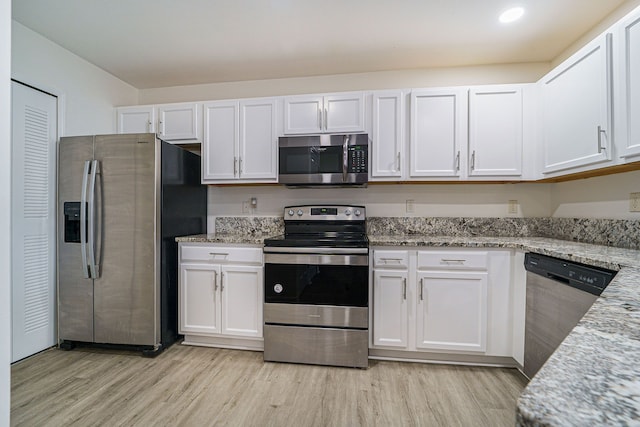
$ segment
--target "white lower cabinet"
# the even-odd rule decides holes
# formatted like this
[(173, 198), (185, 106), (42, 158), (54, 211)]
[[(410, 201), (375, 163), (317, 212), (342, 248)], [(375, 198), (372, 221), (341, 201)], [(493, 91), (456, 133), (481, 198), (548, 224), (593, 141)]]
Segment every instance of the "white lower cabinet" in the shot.
[[(441, 249), (411, 249), (373, 248), (371, 346), (375, 357), (375, 350), (400, 350), (412, 353), (406, 358), (415, 358), (416, 352), (440, 353), (513, 357), (512, 335), (511, 272), (513, 254), (507, 250)], [(504, 358), (496, 363), (506, 363)], [(441, 360), (448, 360), (444, 354)]]
[(190, 243), (180, 243), (179, 284), (179, 333), (185, 335), (185, 344), (251, 349), (262, 350), (263, 302), (263, 276), (262, 249), (253, 247), (221, 247), (208, 244)]
[(487, 273), (473, 272), (417, 272), (418, 294), (416, 300), (416, 348), (430, 350), (454, 350), (484, 352), (486, 348), (487, 306)]

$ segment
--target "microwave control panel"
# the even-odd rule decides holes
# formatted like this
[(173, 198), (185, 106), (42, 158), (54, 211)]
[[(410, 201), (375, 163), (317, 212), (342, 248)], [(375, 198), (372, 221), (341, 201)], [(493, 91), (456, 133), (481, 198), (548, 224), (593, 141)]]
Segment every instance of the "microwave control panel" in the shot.
[(368, 173), (368, 169), (367, 146), (356, 145), (348, 146), (348, 169), (349, 173)]

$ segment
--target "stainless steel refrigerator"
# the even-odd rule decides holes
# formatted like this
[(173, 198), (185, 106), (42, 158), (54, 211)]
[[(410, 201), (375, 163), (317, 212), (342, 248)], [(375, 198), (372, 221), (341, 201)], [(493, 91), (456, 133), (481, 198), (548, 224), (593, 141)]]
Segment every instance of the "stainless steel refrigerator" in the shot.
[(58, 337), (61, 348), (70, 349), (79, 344), (84, 344), (125, 347), (140, 350), (146, 355), (155, 355), (177, 339), (177, 297), (178, 277), (176, 236), (206, 233), (207, 189), (201, 183), (200, 156), (157, 139), (154, 133), (68, 137), (60, 138), (58, 158), (58, 234), (57, 245)]

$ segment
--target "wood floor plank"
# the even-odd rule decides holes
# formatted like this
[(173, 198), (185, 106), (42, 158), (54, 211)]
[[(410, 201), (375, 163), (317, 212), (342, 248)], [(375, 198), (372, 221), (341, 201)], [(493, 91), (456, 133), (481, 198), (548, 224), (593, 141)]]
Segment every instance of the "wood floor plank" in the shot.
[(377, 361), (371, 361), (368, 370), (263, 362), (260, 352), (241, 351), (174, 345), (154, 359), (144, 358), (135, 353), (89, 349), (66, 351), (52, 349), (12, 365), (11, 426), (18, 426), (165, 426), (426, 426), (513, 426), (516, 400), (526, 382), (516, 370), (508, 369)]

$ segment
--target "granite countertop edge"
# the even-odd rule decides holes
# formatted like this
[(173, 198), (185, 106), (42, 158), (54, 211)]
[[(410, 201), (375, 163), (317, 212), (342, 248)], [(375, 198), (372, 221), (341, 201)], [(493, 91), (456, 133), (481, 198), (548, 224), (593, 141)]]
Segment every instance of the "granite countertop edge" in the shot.
[[(640, 421), (640, 367), (636, 362), (640, 347), (640, 250), (635, 250), (538, 237), (437, 236), (419, 235), (369, 235), (369, 247), (466, 247), (511, 249), (538, 253), (618, 271), (617, 275), (579, 323), (527, 386), (518, 400), (516, 411), (516, 424), (522, 426), (632, 424)], [(271, 235), (206, 234), (175, 238), (179, 242), (199, 242), (233, 244), (260, 245)]]

